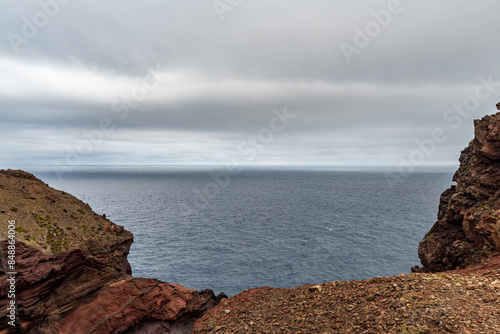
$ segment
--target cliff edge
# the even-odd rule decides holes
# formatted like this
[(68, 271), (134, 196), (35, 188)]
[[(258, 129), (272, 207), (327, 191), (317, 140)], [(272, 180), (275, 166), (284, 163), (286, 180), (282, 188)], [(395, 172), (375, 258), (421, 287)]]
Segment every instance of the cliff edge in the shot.
[(499, 254), (500, 250), (500, 112), (474, 121), (475, 131), (475, 136), (467, 148), (462, 151), (460, 158), (460, 166), (453, 178), (456, 184), (444, 192), (441, 196), (437, 221), (420, 243), (418, 253), (423, 266), (423, 271), (441, 271), (464, 267), (472, 263), (478, 263)]
[[(216, 298), (211, 290), (200, 292), (174, 284), (170, 284), (153, 279), (135, 278), (131, 276), (131, 268), (127, 258), (134, 236), (128, 231), (92, 211), (88, 205), (67, 193), (53, 189), (31, 174), (22, 171), (2, 170), (0, 174), (0, 246), (4, 249), (0, 256), (0, 327), (0, 333), (16, 332), (31, 333), (190, 333), (195, 320), (216, 304)], [(13, 275), (9, 272), (15, 272), (15, 300), (17, 311), (15, 326), (8, 325), (10, 311), (6, 309), (13, 299), (9, 294), (12, 290), (8, 279)], [(15, 232), (16, 243), (14, 268), (9, 268), (9, 225)]]

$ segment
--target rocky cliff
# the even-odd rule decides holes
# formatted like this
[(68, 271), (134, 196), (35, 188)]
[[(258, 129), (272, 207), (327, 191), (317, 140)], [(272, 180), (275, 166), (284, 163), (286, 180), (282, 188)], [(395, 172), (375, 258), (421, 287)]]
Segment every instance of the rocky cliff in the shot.
[[(69, 194), (53, 189), (29, 173), (9, 170), (0, 172), (0, 243), (4, 253), (0, 255), (0, 325), (0, 333), (14, 332), (47, 333), (190, 333), (194, 321), (216, 304), (216, 298), (211, 290), (200, 292), (174, 284), (170, 284), (156, 280), (132, 277), (127, 257), (134, 236), (122, 227), (114, 224), (103, 216), (94, 213), (89, 206)], [(12, 299), (7, 297), (10, 287), (7, 272), (15, 272), (15, 294), (18, 311), (16, 327), (8, 326), (7, 307)], [(16, 241), (15, 269), (8, 268), (8, 222), (15, 222)]]
[(418, 251), (423, 266), (423, 271), (442, 271), (466, 266), (496, 255), (500, 252), (500, 112), (475, 121), (475, 137), (466, 149), (462, 151), (460, 158), (460, 166), (453, 178), (456, 184), (444, 192), (441, 196), (437, 221), (421, 242)]

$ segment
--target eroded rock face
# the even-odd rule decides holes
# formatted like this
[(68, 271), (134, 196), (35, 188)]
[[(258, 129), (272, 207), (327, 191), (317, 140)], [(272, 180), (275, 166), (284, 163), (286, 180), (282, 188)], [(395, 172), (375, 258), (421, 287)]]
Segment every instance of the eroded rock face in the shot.
[[(7, 226), (9, 220), (15, 220), (18, 227), (16, 249), (16, 296), (18, 308), (19, 330), (26, 333), (190, 333), (194, 322), (217, 303), (212, 290), (200, 292), (174, 284), (170, 284), (156, 280), (132, 277), (127, 257), (133, 238), (132, 234), (92, 211), (89, 206), (70, 195), (53, 189), (30, 174), (19, 171), (0, 171), (0, 245), (3, 250), (3, 260), (0, 253), (0, 318), (7, 319), (8, 288), (6, 260), (8, 243)], [(13, 329), (4, 321), (0, 321), (0, 333), (6, 333)]]
[(419, 256), (424, 267), (424, 271), (443, 271), (465, 266), (471, 263), (478, 262), (485, 258), (497, 255), (500, 251), (500, 112), (475, 121), (475, 138), (461, 154), (460, 161), (460, 167), (452, 179), (457, 183), (442, 194), (439, 207), (438, 220), (419, 245)]

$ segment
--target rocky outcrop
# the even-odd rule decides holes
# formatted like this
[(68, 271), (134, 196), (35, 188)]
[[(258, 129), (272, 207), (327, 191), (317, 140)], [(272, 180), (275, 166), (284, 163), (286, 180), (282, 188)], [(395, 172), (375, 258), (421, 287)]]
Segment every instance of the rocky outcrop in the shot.
[[(127, 257), (133, 238), (131, 233), (91, 210), (89, 206), (70, 195), (53, 189), (29, 173), (10, 171), (0, 171), (0, 235), (3, 252), (0, 256), (0, 318), (4, 319), (0, 324), (0, 334), (15, 330), (24, 333), (189, 333), (195, 321), (216, 304), (216, 298), (211, 290), (200, 292), (174, 284), (170, 284), (156, 280), (132, 277)], [(15, 291), (18, 314), (17, 329), (7, 324), (7, 307), (11, 300), (6, 293), (9, 289), (8, 272), (15, 272)], [(8, 267), (8, 221), (15, 221), (17, 243), (14, 270)]]
[(438, 220), (421, 242), (419, 246), (419, 254), (423, 267), (423, 271), (441, 271), (460, 268), (496, 255), (500, 252), (500, 112), (475, 121), (475, 137), (466, 149), (462, 151), (460, 158), (460, 166), (452, 179), (457, 183), (442, 194), (439, 207)]

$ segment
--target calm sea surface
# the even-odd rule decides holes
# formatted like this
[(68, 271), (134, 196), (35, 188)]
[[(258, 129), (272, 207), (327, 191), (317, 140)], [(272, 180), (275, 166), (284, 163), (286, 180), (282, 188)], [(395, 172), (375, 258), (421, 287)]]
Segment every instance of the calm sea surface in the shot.
[(54, 188), (66, 191), (86, 202), (99, 214), (106, 214), (109, 219), (133, 232), (135, 239), (129, 257), (134, 276), (154, 278), (200, 290), (207, 288), (233, 295), (249, 288), (264, 286), (283, 287), (337, 280), (361, 279), (407, 273), (412, 265), (420, 264), (417, 254), (418, 243), (436, 220), (440, 194), (451, 185), (452, 169), (418, 172), (407, 176), (393, 187), (388, 183), (386, 172), (336, 169), (318, 169), (252, 168), (228, 175), (224, 169), (184, 167), (74, 167), (60, 179), (48, 168), (26, 168)]

